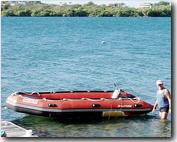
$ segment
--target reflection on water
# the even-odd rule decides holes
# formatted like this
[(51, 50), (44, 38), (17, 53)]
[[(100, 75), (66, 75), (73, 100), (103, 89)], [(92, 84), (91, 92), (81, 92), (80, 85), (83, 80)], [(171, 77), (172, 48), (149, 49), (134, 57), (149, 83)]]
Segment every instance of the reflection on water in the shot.
[(172, 121), (168, 120), (163, 123), (159, 121), (158, 116), (149, 115), (145, 116), (126, 118), (105, 118), (101, 120), (68, 120), (62, 121), (55, 118), (42, 117), (38, 116), (28, 115), (20, 119), (14, 120), (13, 122), (27, 129), (32, 129), (34, 133), (40, 137), (170, 137), (171, 135), (171, 122)]

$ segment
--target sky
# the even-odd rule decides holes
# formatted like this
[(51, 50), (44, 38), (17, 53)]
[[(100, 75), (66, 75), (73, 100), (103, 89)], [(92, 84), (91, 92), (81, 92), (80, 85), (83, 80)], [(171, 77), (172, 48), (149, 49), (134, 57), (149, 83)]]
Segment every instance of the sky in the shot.
[(97, 4), (104, 4), (119, 3), (124, 3), (128, 6), (133, 7), (137, 7), (142, 4), (147, 3), (156, 3), (160, 1), (172, 2), (170, 1), (172, 0), (41, 0), (46, 2), (49, 3), (57, 3), (64, 2), (68, 3), (70, 2), (74, 4), (76, 3), (81, 4), (87, 3), (87, 2), (91, 1)]

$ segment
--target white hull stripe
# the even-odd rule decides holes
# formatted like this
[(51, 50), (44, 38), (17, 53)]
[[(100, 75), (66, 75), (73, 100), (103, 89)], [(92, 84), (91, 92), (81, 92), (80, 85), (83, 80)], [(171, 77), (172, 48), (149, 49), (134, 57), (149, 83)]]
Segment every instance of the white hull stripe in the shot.
[(37, 107), (24, 105), (22, 104), (14, 103), (7, 101), (6, 103), (12, 106), (16, 107), (20, 107), (28, 109), (36, 110), (46, 112), (84, 112), (82, 111), (87, 112), (87, 111), (89, 112), (93, 111), (94, 113), (94, 111), (98, 112), (96, 111), (103, 112), (109, 112), (116, 111), (120, 111), (125, 112), (123, 111), (134, 112), (141, 112), (146, 111), (144, 112), (148, 111), (152, 111), (151, 110), (150, 108), (142, 109), (124, 109), (120, 108), (116, 109), (110, 109), (112, 108), (108, 109), (94, 109), (96, 108), (90, 109), (63, 109), (65, 110), (60, 109), (44, 108)]

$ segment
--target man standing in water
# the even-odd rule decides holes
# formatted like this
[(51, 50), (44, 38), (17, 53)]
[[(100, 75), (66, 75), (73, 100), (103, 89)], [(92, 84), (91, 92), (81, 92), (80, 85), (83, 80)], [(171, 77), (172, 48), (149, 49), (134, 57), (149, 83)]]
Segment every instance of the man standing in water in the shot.
[(158, 105), (160, 112), (159, 111), (160, 120), (163, 121), (166, 119), (167, 119), (168, 112), (171, 112), (171, 96), (169, 90), (165, 88), (162, 80), (158, 80), (156, 81), (157, 91), (157, 96), (156, 101), (154, 105), (154, 106), (153, 110), (154, 112)]

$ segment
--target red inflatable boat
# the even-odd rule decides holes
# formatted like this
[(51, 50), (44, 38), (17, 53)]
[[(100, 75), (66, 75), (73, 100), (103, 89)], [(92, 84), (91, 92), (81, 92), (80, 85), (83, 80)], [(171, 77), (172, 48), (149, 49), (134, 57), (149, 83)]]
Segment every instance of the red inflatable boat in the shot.
[(130, 116), (143, 115), (151, 111), (153, 107), (152, 105), (134, 96), (127, 92), (120, 90), (117, 97), (115, 98), (112, 97), (114, 91), (74, 91), (52, 92), (32, 92), (34, 93), (26, 92), (19, 92), (11, 94), (7, 99), (6, 104), (7, 102), (7, 107), (16, 111), (26, 113), (38, 115), (49, 116), (55, 116), (59, 117), (75, 115), (76, 116), (93, 116), (95, 115), (103, 117), (109, 117)]

